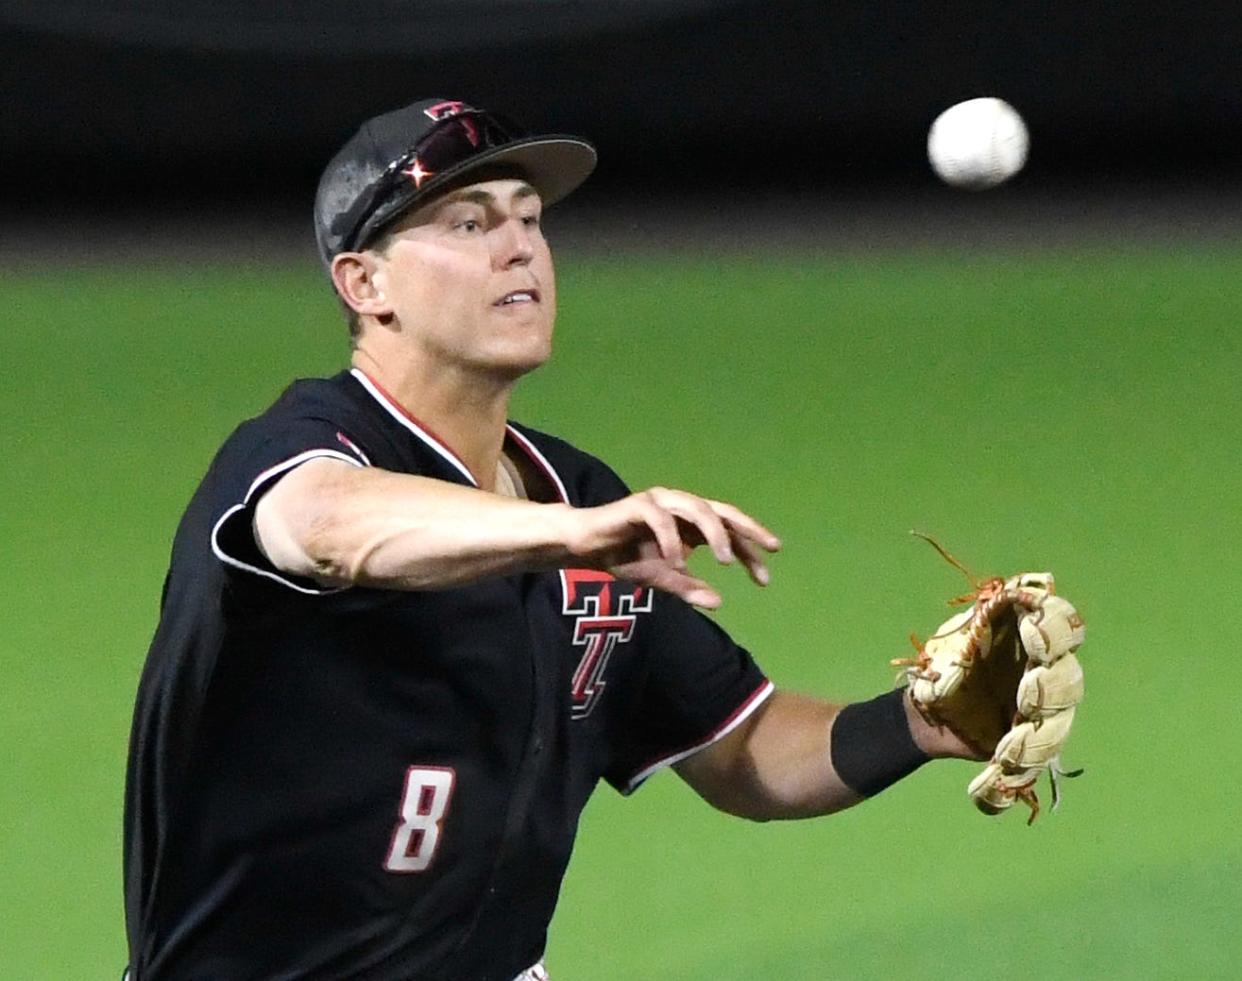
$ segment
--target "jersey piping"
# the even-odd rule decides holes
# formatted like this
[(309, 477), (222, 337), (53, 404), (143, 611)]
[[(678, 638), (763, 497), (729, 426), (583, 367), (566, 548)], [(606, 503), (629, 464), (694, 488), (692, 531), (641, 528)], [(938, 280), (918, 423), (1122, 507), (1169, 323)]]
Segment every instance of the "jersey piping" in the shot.
[(643, 782), (660, 770), (690, 757), (718, 741), (731, 732), (750, 716), (775, 690), (774, 684), (766, 680), (740, 704), (731, 715), (705, 738), (693, 745), (651, 762), (627, 781), (622, 792), (626, 795), (633, 793)]
[(561, 479), (545, 456), (536, 448), (532, 442), (519, 432), (511, 425), (507, 425), (505, 430), (542, 471), (556, 489), (563, 503), (570, 503), (568, 493)]
[(450, 449), (446, 443), (416, 420), (360, 369), (352, 368), (350, 373), (391, 417), (454, 467), (474, 487), (479, 487), (479, 483), (464, 462)]
[[(480, 485), (469, 468), (444, 441), (400, 406), (388, 393), (360, 369), (355, 367), (349, 371), (389, 415), (449, 463), (476, 488)], [(548, 459), (537, 449), (531, 441), (510, 424), (506, 424), (506, 432), (544, 474), (555, 488), (562, 502), (569, 503), (569, 495), (563, 482)]]

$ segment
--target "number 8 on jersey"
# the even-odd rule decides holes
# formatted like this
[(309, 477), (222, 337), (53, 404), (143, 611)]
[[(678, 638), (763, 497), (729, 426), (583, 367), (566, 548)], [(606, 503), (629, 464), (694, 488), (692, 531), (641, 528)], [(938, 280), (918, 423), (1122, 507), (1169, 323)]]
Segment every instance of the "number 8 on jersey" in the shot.
[(391, 872), (423, 872), (429, 867), (439, 846), (442, 830), (442, 823), (450, 803), (455, 779), (455, 772), (448, 768), (425, 766), (414, 766), (407, 771), (399, 822), (395, 830), (384, 867)]

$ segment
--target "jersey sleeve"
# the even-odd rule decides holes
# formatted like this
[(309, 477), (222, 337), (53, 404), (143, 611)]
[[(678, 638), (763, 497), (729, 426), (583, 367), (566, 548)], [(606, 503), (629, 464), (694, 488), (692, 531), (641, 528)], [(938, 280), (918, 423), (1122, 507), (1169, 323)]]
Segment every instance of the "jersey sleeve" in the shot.
[(211, 550), (232, 573), (263, 577), (303, 594), (318, 595), (340, 591), (323, 586), (312, 579), (294, 576), (275, 567), (259, 549), (253, 533), (254, 510), (263, 495), (291, 470), (312, 459), (329, 458), (362, 468), (371, 464), (363, 450), (338, 424), (323, 418), (295, 417), (255, 420), (239, 429), (225, 446), (213, 465), (213, 476)]
[(727, 735), (753, 713), (775, 690), (747, 651), (735, 643), (717, 624), (679, 599), (658, 593), (651, 620), (645, 626), (651, 628), (644, 642), (645, 667), (637, 691), (623, 712), (605, 779), (623, 794), (631, 793), (655, 772), (689, 757)]

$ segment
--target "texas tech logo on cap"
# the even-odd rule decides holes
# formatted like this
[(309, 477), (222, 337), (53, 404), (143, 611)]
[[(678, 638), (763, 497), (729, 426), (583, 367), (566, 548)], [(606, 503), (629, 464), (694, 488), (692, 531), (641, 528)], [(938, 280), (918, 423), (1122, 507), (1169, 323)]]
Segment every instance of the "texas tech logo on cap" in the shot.
[(468, 111), (474, 111), (472, 107), (465, 103), (458, 101), (443, 101), (423, 110), (426, 115), (434, 121), (442, 121)]
[(572, 679), (572, 718), (581, 719), (589, 715), (607, 684), (603, 679), (609, 660), (618, 644), (628, 643), (632, 637), (638, 614), (651, 612), (653, 591), (639, 587), (622, 588), (611, 574), (594, 570), (567, 569), (560, 572), (563, 589), (563, 613), (574, 618), (572, 644), (585, 648)]

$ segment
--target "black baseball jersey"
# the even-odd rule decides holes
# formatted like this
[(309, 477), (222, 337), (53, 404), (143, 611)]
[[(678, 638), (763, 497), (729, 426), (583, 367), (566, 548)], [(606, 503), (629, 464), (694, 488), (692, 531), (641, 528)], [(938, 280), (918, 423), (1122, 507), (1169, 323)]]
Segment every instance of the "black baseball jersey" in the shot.
[[(568, 569), (485, 579), (463, 587), (413, 592), (360, 588), (336, 590), (282, 573), (264, 559), (253, 538), (255, 502), (289, 469), (316, 456), (471, 485), (474, 478), (453, 452), (356, 369), (326, 380), (296, 381), (266, 413), (241, 425), (221, 448), (179, 524), (156, 631), (139, 688), (130, 748), (125, 821), (125, 893), (131, 968), (135, 980), (280, 978), (508, 981), (540, 957), (581, 811), (600, 777), (627, 794), (655, 771), (718, 739), (752, 712), (772, 690), (750, 656), (709, 620), (679, 600), (590, 570)], [(628, 493), (620, 479), (600, 462), (555, 438), (510, 424), (508, 450), (525, 454), (558, 497), (578, 507), (606, 503)]]

